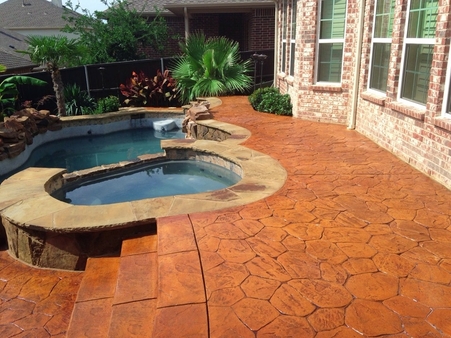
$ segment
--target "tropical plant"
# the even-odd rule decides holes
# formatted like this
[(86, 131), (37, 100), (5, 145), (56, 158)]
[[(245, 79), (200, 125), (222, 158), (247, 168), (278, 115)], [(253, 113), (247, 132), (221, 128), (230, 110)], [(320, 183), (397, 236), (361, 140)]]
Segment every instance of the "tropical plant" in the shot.
[(252, 78), (248, 75), (252, 68), (250, 60), (242, 61), (239, 54), (239, 44), (224, 37), (214, 37), (208, 38), (202, 33), (198, 32), (189, 36), (185, 44), (179, 44), (183, 54), (175, 59), (173, 69), (173, 76), (176, 80), (177, 88), (180, 92), (181, 99), (184, 104), (198, 97), (207, 96), (214, 96), (237, 92), (242, 92), (251, 86), (252, 82)]
[(159, 14), (158, 9), (156, 17), (152, 20), (147, 20), (142, 14), (143, 8), (140, 12), (130, 7), (128, 1), (114, 0), (109, 3), (105, 0), (100, 1), (109, 8), (103, 12), (96, 11), (92, 13), (86, 9), (80, 8), (80, 5), (73, 6), (72, 1), (66, 1), (66, 9), (81, 11), (85, 15), (75, 16), (67, 14), (63, 16), (68, 23), (63, 31), (78, 35), (81, 42), (88, 48), (90, 52), (84, 55), (83, 63), (90, 64), (112, 62), (116, 61), (135, 60), (147, 58), (143, 52), (144, 48), (150, 47), (158, 53), (162, 53), (171, 39), (175, 39), (178, 37), (170, 35), (165, 19)]
[(97, 102), (97, 107), (93, 112), (93, 114), (98, 114), (118, 111), (120, 107), (120, 102), (118, 97), (114, 96), (109, 96), (104, 98), (100, 98)]
[(15, 112), (16, 101), (17, 101), (19, 94), (18, 85), (29, 85), (42, 86), (46, 85), (46, 82), (32, 77), (16, 75), (17, 76), (12, 76), (5, 79), (0, 83), (0, 114), (8, 116)]
[(124, 105), (129, 106), (146, 106), (150, 90), (151, 83), (148, 77), (141, 71), (137, 73), (133, 71), (131, 77), (127, 79), (125, 84), (120, 84), (119, 88), (122, 95), (126, 97), (124, 101)]
[(80, 57), (86, 52), (78, 40), (70, 39), (65, 36), (29, 36), (26, 41), (29, 45), (27, 50), (18, 52), (29, 55), (32, 62), (45, 66), (46, 70), (50, 72), (54, 89), (59, 116), (65, 116), (66, 114), (64, 95), (64, 87), (60, 71), (61, 67), (74, 65), (79, 63)]
[(121, 93), (125, 98), (124, 103), (125, 106), (160, 106), (179, 105), (177, 92), (175, 81), (171, 76), (168, 70), (162, 72), (158, 69), (156, 75), (153, 77), (148, 77), (142, 70), (138, 73), (133, 71), (131, 77), (125, 81), (127, 82), (119, 86)]
[(85, 115), (93, 113), (97, 106), (96, 102), (87, 92), (82, 90), (78, 85), (74, 84), (70, 84), (64, 87), (64, 93), (66, 109), (66, 115)]
[(292, 108), (291, 99), (288, 94), (281, 94), (277, 88), (271, 87), (264, 88), (258, 89), (251, 94), (248, 98), (253, 108), (258, 111), (272, 113), (278, 115), (285, 115), (292, 116)]

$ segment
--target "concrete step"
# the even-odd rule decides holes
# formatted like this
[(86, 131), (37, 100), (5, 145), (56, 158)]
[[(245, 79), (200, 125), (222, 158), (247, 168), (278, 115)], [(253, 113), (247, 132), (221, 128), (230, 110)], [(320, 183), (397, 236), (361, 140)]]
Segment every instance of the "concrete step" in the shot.
[(151, 333), (153, 328), (157, 299), (157, 279), (158, 273), (157, 234), (126, 240), (123, 242), (118, 276), (116, 290), (113, 300), (111, 322), (108, 337), (112, 338), (137, 337), (151, 337)]
[(189, 337), (204, 338), (208, 337), (208, 325), (206, 300), (200, 260), (193, 229), (188, 215), (175, 216), (159, 218), (157, 222), (158, 232), (158, 277), (157, 306), (151, 338), (182, 337)]
[(150, 234), (122, 241), (121, 257), (109, 257), (89, 258), (77, 297), (68, 330), (67, 337), (90, 337), (94, 338), (113, 337), (141, 337), (150, 336), (153, 328), (153, 320), (156, 307), (157, 281), (157, 234)]
[(114, 295), (115, 293), (120, 263), (120, 257), (103, 257), (99, 258), (89, 258), (86, 267), (83, 279), (78, 292), (67, 333), (67, 337), (82, 337), (99, 338), (108, 337), (108, 333), (110, 325)]
[(208, 337), (208, 324), (206, 298), (200, 259), (192, 225), (188, 215), (182, 215), (161, 218), (157, 220), (158, 233), (123, 240), (120, 257), (106, 257), (89, 259), (83, 280), (75, 304), (67, 337), (112, 338), (141, 337), (196, 337), (201, 338)]

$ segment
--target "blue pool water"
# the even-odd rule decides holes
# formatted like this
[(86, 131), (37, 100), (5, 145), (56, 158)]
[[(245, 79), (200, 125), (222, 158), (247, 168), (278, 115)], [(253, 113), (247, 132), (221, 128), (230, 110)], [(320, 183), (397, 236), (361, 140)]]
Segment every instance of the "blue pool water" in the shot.
[[(157, 153), (162, 151), (160, 144), (161, 139), (184, 138), (184, 134), (181, 130), (162, 132), (153, 130), (152, 128), (141, 128), (139, 129), (130, 129), (111, 133), (103, 135), (89, 135), (53, 141), (42, 145), (36, 148), (25, 163), (13, 172), (7, 174), (7, 176), (24, 169), (30, 167), (65, 168), (70, 172), (102, 165), (116, 163), (126, 160), (136, 159), (139, 155)], [(0, 183), (2, 179), (7, 177), (0, 177)]]
[(96, 179), (90, 178), (73, 182), (54, 192), (52, 196), (62, 201), (77, 205), (90, 205), (107, 204), (174, 195), (190, 194), (216, 190), (228, 187), (238, 182), (242, 178), (231, 171), (216, 165), (204, 162), (185, 160), (171, 161), (153, 164), (142, 165), (133, 170), (121, 171), (115, 174), (99, 175)]

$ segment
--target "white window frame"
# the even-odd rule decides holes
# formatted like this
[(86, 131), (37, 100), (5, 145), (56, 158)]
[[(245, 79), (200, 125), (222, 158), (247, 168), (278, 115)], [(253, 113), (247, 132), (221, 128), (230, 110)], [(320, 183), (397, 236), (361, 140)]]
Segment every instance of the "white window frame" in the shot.
[[(318, 1), (317, 22), (317, 33), (316, 44), (315, 63), (314, 82), (319, 85), (338, 85), (342, 83), (343, 77), (344, 57), (345, 41), (347, 22), (347, 10), (348, 0), (345, 0), (344, 29), (343, 38), (337, 39), (320, 39), (321, 29), (321, 21), (322, 5), (322, 1), (320, 0)], [(340, 82), (332, 82), (318, 81), (319, 65), (319, 48), (321, 43), (342, 43), (343, 47), (342, 58), (341, 63)]]
[(287, 45), (288, 23), (288, 17), (287, 13), (288, 5), (288, 0), (282, 0), (282, 11), (281, 9), (282, 17), (281, 42), (281, 47), (280, 51), (281, 57), (280, 67), (279, 71), (283, 74), (286, 74), (287, 62)]
[[(451, 101), (450, 103), (451, 97), (450, 93), (451, 85), (451, 62), (448, 62), (448, 65), (446, 75), (444, 95), (442, 106), (442, 112), (441, 117), (451, 119)], [(450, 111), (447, 110), (449, 104), (450, 106)]]
[(289, 76), (294, 77), (295, 73), (295, 61), (296, 54), (295, 50), (296, 46), (296, 32), (297, 26), (296, 22), (297, 18), (297, 0), (291, 0), (291, 14), (290, 35), (290, 49)]
[[(373, 69), (372, 65), (373, 59), (374, 44), (380, 43), (381, 44), (389, 44), (391, 49), (392, 39), (393, 38), (376, 38), (375, 36), (376, 20), (377, 16), (376, 18), (377, 5), (379, 1), (384, 1), (382, 0), (376, 0), (374, 8), (373, 19), (372, 35), (371, 42), (370, 56), (369, 65), (369, 69), (367, 85), (367, 90), (372, 92), (379, 93), (384, 93), (383, 91), (373, 88), (370, 87), (371, 83), (371, 80)], [(393, 25), (394, 24), (394, 18), (392, 24)], [(393, 26), (392, 25), (392, 31), (393, 33)], [(395, 4), (396, 6), (396, 1)]]
[[(410, 17), (411, 0), (408, 0), (407, 8), (407, 12), (404, 30), (404, 37), (402, 51), (402, 56), (399, 80), (398, 86), (397, 99), (399, 102), (403, 102), (409, 105), (422, 109), (426, 109), (426, 103), (422, 104), (411, 100), (405, 99), (401, 97), (403, 88), (402, 87), (403, 82), (405, 75), (405, 69), (407, 45), (430, 45), (435, 46), (435, 38), (408, 38), (407, 36), (408, 32), (408, 28)], [(429, 85), (430, 87), (430, 80)]]

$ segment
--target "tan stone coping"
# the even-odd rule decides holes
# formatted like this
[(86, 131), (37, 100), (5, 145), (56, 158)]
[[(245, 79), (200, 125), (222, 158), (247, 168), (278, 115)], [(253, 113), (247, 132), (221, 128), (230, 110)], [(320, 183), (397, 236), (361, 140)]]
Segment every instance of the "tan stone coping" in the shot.
[(240, 145), (251, 133), (244, 128), (213, 120), (200, 121), (202, 125), (221, 130), (230, 135), (228, 139), (222, 142), (202, 140), (163, 140), (162, 147), (167, 151), (173, 149), (217, 156), (230, 161), (242, 168), (242, 180), (231, 187), (211, 192), (146, 199), (115, 204), (90, 206), (72, 205), (53, 198), (49, 193), (61, 186), (65, 169), (29, 168), (12, 176), (0, 185), (0, 204), (1, 216), (16, 226), (26, 229), (50, 232), (83, 232), (107, 230), (113, 228), (123, 228), (159, 217), (215, 210), (243, 205), (262, 199), (273, 194), (283, 186), (288, 175), (278, 161), (264, 154)]

